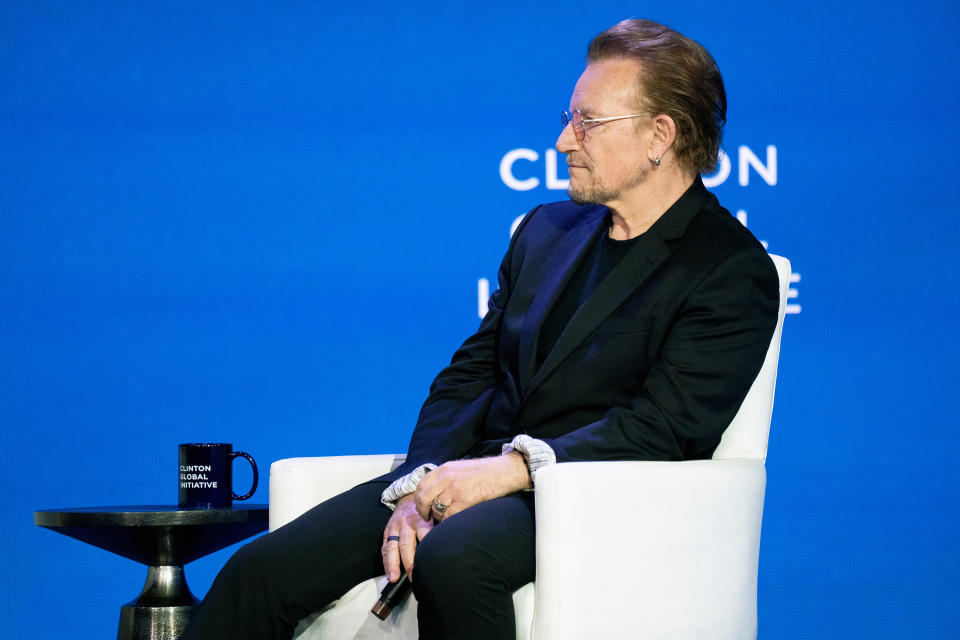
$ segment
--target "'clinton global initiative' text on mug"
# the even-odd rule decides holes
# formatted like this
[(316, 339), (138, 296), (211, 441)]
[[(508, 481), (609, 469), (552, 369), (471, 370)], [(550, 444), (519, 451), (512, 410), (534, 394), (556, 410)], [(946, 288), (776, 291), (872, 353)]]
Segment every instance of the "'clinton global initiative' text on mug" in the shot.
[[(256, 463), (249, 454), (239, 451), (233, 452), (231, 444), (221, 443), (189, 443), (179, 445), (179, 499), (178, 503), (181, 508), (221, 508), (231, 506), (232, 500), (247, 500), (253, 495), (258, 485), (258, 471)], [(234, 493), (232, 487), (232, 464), (235, 457), (243, 457), (250, 463), (253, 473), (252, 486), (248, 493), (241, 496)]]

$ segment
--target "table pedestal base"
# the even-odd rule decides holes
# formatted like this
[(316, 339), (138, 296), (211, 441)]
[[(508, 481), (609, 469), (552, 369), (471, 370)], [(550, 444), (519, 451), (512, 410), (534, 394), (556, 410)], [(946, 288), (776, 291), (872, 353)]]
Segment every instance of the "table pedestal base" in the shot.
[(117, 640), (149, 639), (154, 640), (175, 640), (183, 633), (198, 602), (187, 586), (183, 566), (149, 566), (145, 586), (137, 599), (125, 605), (121, 609)]
[(175, 640), (184, 632), (198, 603), (187, 586), (184, 574), (184, 565), (268, 529), (268, 506), (263, 504), (244, 504), (225, 508), (209, 509), (184, 509), (170, 505), (152, 505), (42, 510), (34, 512), (35, 524), (104, 549), (148, 566), (147, 580), (138, 598), (122, 607), (117, 638), (121, 640)]
[(149, 638), (153, 640), (175, 640), (183, 634), (196, 605), (171, 607), (149, 607), (124, 605), (121, 610), (120, 621), (117, 638), (121, 640), (130, 640), (142, 638)]

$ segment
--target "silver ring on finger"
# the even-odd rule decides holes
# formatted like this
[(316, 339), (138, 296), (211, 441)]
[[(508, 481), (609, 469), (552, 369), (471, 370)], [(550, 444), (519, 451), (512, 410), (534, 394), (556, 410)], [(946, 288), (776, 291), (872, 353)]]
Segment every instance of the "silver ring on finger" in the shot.
[(435, 511), (442, 517), (447, 509), (449, 505), (441, 502), (437, 499), (435, 499), (432, 506), (434, 511)]

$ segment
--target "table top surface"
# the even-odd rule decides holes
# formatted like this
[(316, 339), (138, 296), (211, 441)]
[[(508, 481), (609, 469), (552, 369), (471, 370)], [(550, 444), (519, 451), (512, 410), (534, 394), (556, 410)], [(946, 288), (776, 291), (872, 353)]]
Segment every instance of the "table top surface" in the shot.
[(240, 504), (224, 508), (184, 508), (174, 505), (145, 505), (99, 506), (39, 510), (34, 512), (34, 520), (36, 525), (44, 527), (92, 527), (103, 526), (112, 527), (177, 526), (264, 522), (268, 520), (268, 504)]
[(182, 565), (268, 529), (268, 506), (264, 504), (243, 504), (221, 509), (183, 509), (174, 505), (146, 505), (85, 507), (34, 511), (34, 520), (36, 525), (79, 540), (147, 565)]

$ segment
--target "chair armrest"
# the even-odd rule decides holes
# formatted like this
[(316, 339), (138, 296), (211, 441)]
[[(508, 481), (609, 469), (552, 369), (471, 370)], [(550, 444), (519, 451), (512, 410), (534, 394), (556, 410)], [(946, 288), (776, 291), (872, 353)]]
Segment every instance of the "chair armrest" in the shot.
[(294, 519), (321, 502), (361, 483), (387, 473), (401, 464), (406, 456), (387, 454), (374, 455), (288, 458), (276, 461), (270, 466), (269, 495), (269, 526), (270, 532)]
[(642, 631), (643, 638), (752, 638), (756, 636), (756, 592), (759, 545), (766, 472), (760, 460), (709, 460), (684, 462), (600, 462), (556, 464), (538, 471), (536, 482), (537, 571), (534, 638), (550, 640), (591, 637), (635, 637)]

